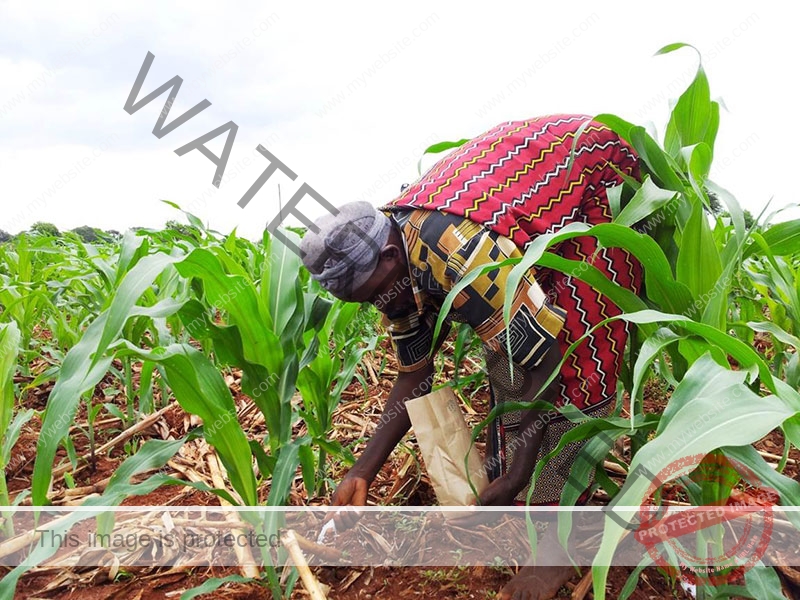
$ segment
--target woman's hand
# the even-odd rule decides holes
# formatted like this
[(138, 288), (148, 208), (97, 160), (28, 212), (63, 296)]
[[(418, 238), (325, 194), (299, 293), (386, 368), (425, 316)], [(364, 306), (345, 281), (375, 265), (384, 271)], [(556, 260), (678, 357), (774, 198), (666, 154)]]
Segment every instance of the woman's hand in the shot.
[(478, 504), (482, 506), (509, 506), (513, 505), (514, 498), (522, 487), (508, 475), (504, 475), (493, 480), (480, 494), (478, 498)]
[[(334, 506), (365, 506), (367, 501), (367, 497), (370, 484), (368, 480), (360, 476), (348, 474), (337, 487), (333, 494), (331, 504)], [(340, 511), (333, 518), (336, 528), (339, 531), (353, 527), (360, 517), (359, 511)]]
[[(471, 505), (488, 506), (512, 506), (515, 497), (524, 486), (524, 484), (520, 484), (507, 474), (495, 479), (482, 491), (477, 499), (473, 499)], [(451, 524), (464, 528), (472, 528), (481, 525), (488, 525), (494, 522), (500, 513), (492, 511), (483, 511), (479, 508), (465, 510), (461, 515), (448, 519)]]

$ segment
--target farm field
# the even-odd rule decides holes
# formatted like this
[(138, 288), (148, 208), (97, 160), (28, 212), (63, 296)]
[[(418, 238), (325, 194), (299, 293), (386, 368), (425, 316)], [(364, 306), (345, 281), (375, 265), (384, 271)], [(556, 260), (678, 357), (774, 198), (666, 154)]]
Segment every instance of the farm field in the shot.
[[(121, 234), (85, 231), (63, 233), (45, 223), (0, 244), (0, 506), (9, 508), (0, 519), (0, 558), (25, 556), (34, 542), (19, 546), (11, 506), (322, 506), (376, 426), (398, 368), (373, 306), (337, 301), (312, 280), (291, 248), (267, 233), (257, 241), (215, 231), (176, 205), (182, 216), (163, 230), (131, 229)], [(629, 181), (612, 193), (613, 223), (593, 226), (568, 226), (533, 243), (523, 259), (495, 265), (518, 274), (537, 264), (590, 282), (623, 309), (632, 330), (614, 415), (579, 425), (599, 473), (590, 504), (633, 506), (659, 501), (699, 505), (761, 502), (768, 488), (776, 505), (800, 506), (800, 221), (782, 221), (780, 214), (749, 215), (731, 194), (709, 179), (720, 111), (702, 68), (676, 103), (660, 142), (643, 127), (609, 114), (595, 116), (634, 146), (642, 160), (643, 182)], [(1, 567), (0, 598), (189, 598), (199, 591), (228, 598), (308, 598), (294, 570), (267, 564), (255, 569), (90, 568)], [(329, 588), (330, 598), (492, 598), (513, 573), (508, 567), (422, 569), (317, 567), (313, 576)], [(639, 566), (587, 569), (562, 593), (573, 598), (690, 598), (675, 576), (645, 560)], [(453, 386), (471, 425), (476, 426), (488, 415), (489, 394), (478, 341), (466, 327), (454, 331), (437, 359), (437, 384)], [(604, 246), (623, 246), (642, 263), (646, 288), (639, 297), (599, 275), (595, 269), (548, 252), (564, 241), (586, 235), (596, 236)], [(370, 490), (370, 503), (416, 506), (436, 503), (411, 434), (392, 455)], [(758, 565), (697, 587), (696, 598), (791, 598), (800, 595), (800, 569)], [(683, 457), (703, 456), (703, 465), (744, 465), (747, 471), (735, 480), (698, 478), (678, 497), (676, 481), (665, 481), (654, 496), (645, 484), (625, 478), (643, 464), (656, 474)], [(608, 559), (625, 535), (622, 526), (611, 524), (605, 529), (600, 554)], [(578, 494), (566, 489), (561, 503), (574, 504)], [(800, 514), (786, 513), (792, 527), (800, 527)], [(302, 232), (287, 229), (284, 234), (297, 243)], [(589, 481), (589, 466), (575, 476)]]

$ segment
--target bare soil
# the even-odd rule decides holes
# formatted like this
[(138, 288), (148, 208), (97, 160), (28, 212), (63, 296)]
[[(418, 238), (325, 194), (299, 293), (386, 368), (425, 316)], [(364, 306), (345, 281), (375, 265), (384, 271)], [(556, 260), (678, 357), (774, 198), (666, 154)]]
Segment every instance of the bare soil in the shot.
[[(321, 568), (314, 569), (318, 579), (329, 588), (329, 597), (336, 600), (480, 598), (491, 599), (513, 575), (512, 569), (488, 567), (431, 569), (415, 568)], [(153, 600), (159, 598), (178, 598), (181, 592), (197, 586), (212, 577), (223, 577), (237, 573), (235, 568), (213, 568), (172, 570), (167, 568), (123, 569), (111, 580), (107, 569), (35, 569), (20, 580), (15, 598), (62, 598), (72, 600)], [(86, 407), (81, 407), (72, 436), (80, 462), (73, 478), (78, 492), (68, 489), (63, 476), (55, 477), (52, 495), (54, 505), (79, 500), (82, 494), (101, 493), (107, 481), (121, 462), (147, 439), (177, 439), (199, 423), (173, 402), (152, 425), (103, 453), (92, 454), (86, 426)], [(389, 352), (384, 373), (379, 371), (386, 344), (359, 369), (369, 385), (366, 391), (356, 382), (348, 388), (335, 414), (332, 436), (358, 456), (377, 422), (390, 389), (395, 367)], [(428, 505), (436, 501), (424, 471), (420, 466), (413, 437), (406, 437), (383, 467), (370, 491), (371, 504)], [(41, 423), (36, 417), (28, 423), (13, 450), (7, 476), (11, 496), (29, 488)], [(167, 486), (144, 496), (128, 498), (124, 504), (143, 506), (218, 506), (218, 496), (178, 486)], [(210, 448), (201, 440), (188, 443), (170, 464), (169, 474), (212, 484), (206, 458)], [(638, 600), (661, 598), (692, 598), (656, 568), (645, 569), (631, 598)], [(264, 422), (250, 400), (240, 392), (240, 375), (234, 371), (225, 378), (236, 400), (242, 425), (250, 437), (265, 434)], [(213, 597), (236, 600), (272, 598), (268, 590), (262, 583), (230, 584), (215, 591)], [(123, 432), (123, 423), (101, 410), (95, 428), (94, 449), (102, 446)], [(465, 408), (471, 425), (478, 422), (488, 409), (489, 393), (484, 387), (466, 392), (470, 399)], [(290, 497), (292, 505), (326, 505), (330, 491), (317, 497), (309, 497), (298, 472)], [(644, 411), (662, 412), (670, 394), (661, 386), (651, 383), (646, 388)], [(607, 598), (617, 598), (632, 568), (612, 567), (607, 588)], [(757, 449), (780, 456), (785, 445), (781, 431), (774, 431), (756, 444)], [(49, 384), (26, 394), (23, 405), (41, 411), (53, 386)], [(576, 594), (576, 587), (586, 573), (586, 568), (559, 591), (559, 598), (593, 598), (591, 590), (584, 595)], [(800, 451), (793, 449), (785, 473), (797, 479)], [(346, 466), (334, 460), (328, 465), (332, 481), (338, 481), (346, 471)], [(120, 402), (103, 396), (102, 389), (116, 384), (109, 376), (97, 388), (95, 402)], [(298, 600), (309, 597), (298, 583), (292, 598)], [(445, 362), (442, 379), (452, 378), (452, 366)], [(602, 489), (591, 499), (593, 504), (605, 503)], [(55, 462), (57, 467), (69, 460), (62, 449)], [(628, 462), (625, 447), (618, 448), (620, 458)], [(156, 394), (156, 409), (165, 405), (164, 400)], [(302, 421), (295, 432), (299, 435), (305, 432)], [(622, 480), (616, 473), (608, 472), (620, 484)], [(267, 488), (259, 491), (264, 498)]]

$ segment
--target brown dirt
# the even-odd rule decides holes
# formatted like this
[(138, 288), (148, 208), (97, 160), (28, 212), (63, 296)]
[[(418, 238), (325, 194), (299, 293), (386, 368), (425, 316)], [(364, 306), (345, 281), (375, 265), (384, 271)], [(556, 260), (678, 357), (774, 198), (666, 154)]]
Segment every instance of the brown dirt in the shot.
[[(339, 572), (335, 569), (325, 569), (318, 573), (320, 580), (331, 587), (330, 596), (331, 600), (389, 600), (413, 598), (424, 599), (492, 599), (513, 576), (513, 572), (508, 568), (475, 567), (470, 568), (417, 569), (407, 568), (379, 568), (356, 571), (346, 570)], [(641, 575), (639, 586), (629, 598), (633, 600), (651, 600), (656, 598), (685, 599), (692, 598), (679, 587), (673, 590), (665, 586), (664, 577), (654, 568), (646, 568)], [(608, 598), (617, 598), (633, 568), (617, 567), (611, 569), (606, 589)], [(581, 575), (577, 574), (560, 589), (557, 598), (570, 598), (588, 569), (582, 568)], [(299, 591), (291, 597), (298, 600), (303, 597)], [(593, 595), (590, 590), (585, 597), (591, 599)]]
[[(413, 568), (376, 568), (372, 569), (320, 568), (315, 570), (320, 580), (329, 586), (331, 600), (397, 600), (405, 598), (493, 598), (513, 574), (510, 569), (477, 567), (433, 569)], [(219, 568), (174, 571), (163, 569), (127, 569), (114, 583), (103, 570), (33, 572), (21, 579), (15, 598), (64, 598), (70, 600), (149, 600), (178, 596), (180, 592), (198, 586), (209, 578), (234, 574), (236, 570)], [(376, 377), (383, 356), (372, 357), (373, 370), (362, 368), (362, 375), (370, 384), (366, 393), (357, 382), (348, 388), (335, 414), (332, 436), (357, 455), (364, 447), (391, 389), (390, 377)], [(370, 502), (377, 504), (426, 505), (433, 503), (434, 496), (426, 476), (417, 459), (414, 437), (407, 436), (390, 457), (370, 491)], [(30, 480), (41, 423), (35, 416), (25, 427), (13, 451), (14, 461), (7, 472), (11, 493), (30, 488)], [(220, 500), (214, 495), (176, 486), (167, 486), (145, 496), (128, 498), (123, 505), (218, 505)], [(690, 598), (678, 586), (672, 587), (665, 576), (652, 567), (643, 572), (632, 598), (636, 600), (659, 598)], [(123, 448), (115, 448), (106, 456), (100, 456), (74, 479), (79, 486), (93, 485), (109, 477), (126, 456)], [(134, 440), (179, 438), (191, 424), (189, 416), (177, 407), (165, 414), (160, 424), (142, 432)], [(214, 593), (214, 597), (240, 600), (270, 598), (269, 590), (257, 583), (228, 584)], [(472, 397), (467, 419), (473, 425), (488, 411), (489, 394), (485, 386), (477, 390), (467, 390)], [(662, 412), (668, 398), (668, 391), (649, 383), (644, 404), (645, 412)], [(327, 503), (327, 494), (309, 497), (298, 475), (290, 497), (290, 504), (315, 505)], [(632, 568), (615, 567), (610, 570), (607, 598), (617, 598)], [(758, 449), (780, 455), (783, 447), (783, 436), (776, 430), (755, 445)], [(53, 385), (49, 384), (27, 395), (24, 406), (42, 410)], [(226, 378), (240, 409), (251, 402), (241, 394), (240, 375), (235, 372)], [(100, 389), (116, 384), (110, 377), (98, 385), (96, 401), (114, 402), (125, 412), (124, 400), (104, 398)], [(98, 446), (120, 432), (120, 423), (96, 431)], [(346, 472), (347, 466), (336, 460), (331, 460), (328, 471), (335, 482)], [(263, 422), (253, 419), (242, 423), (249, 435), (264, 434)], [(88, 452), (88, 439), (79, 433), (74, 438), (77, 452), (80, 457)], [(559, 597), (570, 597), (579, 579), (577, 575), (560, 592)], [(291, 598), (298, 600), (307, 598), (299, 583)], [(54, 482), (54, 493), (64, 491), (65, 483), (62, 478)], [(797, 478), (798, 466), (790, 463), (785, 472)], [(444, 365), (443, 379), (452, 378), (452, 366)], [(393, 360), (388, 358), (386, 375), (391, 375), (395, 367)], [(86, 408), (82, 405), (77, 420), (85, 422)], [(800, 451), (794, 448), (789, 456), (800, 461)], [(97, 420), (109, 418), (109, 414), (102, 410)], [(67, 460), (61, 449), (56, 462)], [(388, 350), (385, 340), (378, 352)], [(296, 433), (304, 432), (301, 424)]]
[[(429, 569), (413, 568), (379, 568), (349, 569), (320, 568), (315, 570), (319, 581), (326, 586), (329, 600), (398, 600), (412, 598), (424, 600), (453, 599), (492, 599), (514, 574), (509, 570), (490, 567)], [(61, 582), (51, 573), (27, 577), (19, 587), (15, 598), (56, 598), (66, 600), (154, 600), (177, 596), (182, 592), (200, 585), (211, 577), (225, 577), (236, 573), (235, 569), (219, 569), (215, 568), (181, 571), (130, 569), (116, 582), (108, 581), (107, 573), (97, 570), (83, 574), (77, 573), (64, 580), (62, 585), (50, 591), (42, 591)], [(670, 588), (663, 575), (654, 568), (646, 568), (641, 575), (639, 584), (631, 596), (631, 600), (675, 599), (688, 600), (692, 598), (678, 586)], [(215, 592), (211, 597), (235, 600), (272, 600), (268, 589), (257, 583), (239, 584), (228, 583)], [(633, 568), (616, 567), (611, 569), (606, 589), (608, 598), (617, 598)], [(557, 598), (570, 598), (580, 580), (577, 574), (559, 590)], [(308, 596), (299, 582), (291, 596), (292, 600), (305, 600)], [(587, 599), (593, 598), (591, 591), (586, 594)]]

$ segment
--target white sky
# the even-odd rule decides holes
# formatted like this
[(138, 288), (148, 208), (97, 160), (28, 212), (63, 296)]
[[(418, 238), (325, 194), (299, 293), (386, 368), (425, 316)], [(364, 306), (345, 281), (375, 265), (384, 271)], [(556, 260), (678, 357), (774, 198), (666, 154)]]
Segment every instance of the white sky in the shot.
[[(86, 2), (0, 0), (0, 228), (14, 233), (41, 219), (65, 229), (86, 225), (122, 230), (130, 226), (157, 226), (182, 215), (158, 199), (173, 200), (225, 234), (236, 227), (241, 234), (255, 239), (278, 212), (278, 182), (285, 202), (304, 181), (335, 205), (359, 198), (379, 205), (396, 196), (402, 183), (415, 180), (420, 152), (433, 142), (474, 136), (502, 121), (558, 112), (613, 113), (640, 124), (652, 122), (663, 132), (669, 101), (683, 90), (696, 69), (696, 55), (689, 49), (653, 58), (659, 47), (680, 40), (700, 48), (714, 95), (725, 101), (712, 178), (735, 194), (742, 205), (757, 214), (773, 195), (772, 209), (799, 202), (794, 183), (795, 73), (800, 53), (794, 36), (797, 9), (770, 3), (642, 2), (411, 3), (275, 2)], [(151, 133), (167, 94), (130, 116), (122, 109), (148, 50), (156, 56), (139, 98), (177, 74), (185, 79), (168, 122), (206, 97), (213, 105), (160, 140)], [(178, 158), (173, 150), (232, 119), (240, 127), (220, 189), (210, 185), (216, 167), (196, 150)], [(295, 182), (277, 172), (243, 210), (236, 203), (269, 163), (254, 151), (261, 143), (297, 174)], [(312, 219), (324, 211), (308, 198), (300, 205)], [(224, 141), (221, 135), (210, 147), (218, 154)]]

